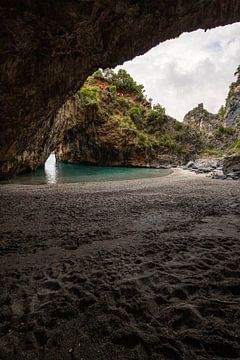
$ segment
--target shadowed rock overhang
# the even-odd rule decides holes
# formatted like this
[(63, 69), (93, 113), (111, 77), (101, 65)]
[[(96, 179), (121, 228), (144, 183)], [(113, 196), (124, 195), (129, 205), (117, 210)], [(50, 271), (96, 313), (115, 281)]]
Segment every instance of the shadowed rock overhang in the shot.
[(77, 91), (87, 76), (100, 67), (112, 67), (145, 52), (162, 41), (179, 36), (183, 31), (191, 31), (201, 28), (205, 29), (240, 21), (240, 0), (143, 0), (139, 1), (131, 0), (89, 0), (81, 1), (73, 0), (49, 1), (35, 0), (0, 0), (0, 7), (0, 86), (0, 178), (9, 177), (23, 170), (35, 168), (43, 163), (59, 141), (64, 131), (64, 114), (55, 115), (68, 98)]

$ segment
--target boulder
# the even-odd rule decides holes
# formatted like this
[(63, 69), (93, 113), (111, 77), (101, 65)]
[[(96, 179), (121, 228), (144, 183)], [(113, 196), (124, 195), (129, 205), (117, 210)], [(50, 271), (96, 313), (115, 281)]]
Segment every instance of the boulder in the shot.
[(226, 156), (223, 161), (223, 173), (226, 174), (234, 174), (234, 172), (236, 177), (239, 172), (240, 172), (240, 155), (235, 155), (231, 156)]

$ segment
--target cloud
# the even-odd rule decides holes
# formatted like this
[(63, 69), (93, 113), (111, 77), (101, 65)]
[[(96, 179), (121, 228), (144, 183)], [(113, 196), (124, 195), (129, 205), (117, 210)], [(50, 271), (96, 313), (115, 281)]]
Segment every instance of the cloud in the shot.
[(190, 33), (184, 33), (179, 38), (167, 41), (158, 45), (145, 54), (125, 63), (121, 66), (127, 70), (138, 83), (142, 83), (145, 87), (147, 96), (153, 99), (153, 103), (159, 103), (165, 107), (169, 115), (181, 120), (185, 114), (199, 103), (204, 102), (205, 108), (214, 113), (218, 111), (220, 107), (225, 101), (230, 83), (234, 80), (234, 73), (237, 67), (240, 63), (240, 22), (229, 26), (215, 28), (206, 32), (200, 30)]

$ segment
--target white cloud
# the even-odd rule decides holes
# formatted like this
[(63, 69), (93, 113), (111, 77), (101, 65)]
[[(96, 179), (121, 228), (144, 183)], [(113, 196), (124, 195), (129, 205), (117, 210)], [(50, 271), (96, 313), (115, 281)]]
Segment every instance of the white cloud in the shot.
[(203, 102), (205, 107), (212, 112), (217, 112), (221, 105), (224, 104), (230, 83), (234, 80), (234, 73), (237, 67), (240, 63), (240, 22), (229, 26), (215, 28), (206, 32), (200, 30), (190, 33), (184, 33), (179, 38), (162, 43), (155, 47), (145, 54), (125, 63), (121, 66), (127, 70), (138, 83), (142, 83), (146, 90), (147, 97), (151, 97), (154, 103), (159, 103), (165, 107), (169, 115), (181, 120), (185, 114), (199, 103)]

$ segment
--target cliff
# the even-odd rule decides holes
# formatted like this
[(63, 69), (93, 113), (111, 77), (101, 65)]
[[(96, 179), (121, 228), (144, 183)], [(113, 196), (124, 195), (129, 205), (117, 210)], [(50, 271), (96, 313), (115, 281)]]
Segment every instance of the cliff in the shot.
[(237, 80), (231, 84), (228, 96), (226, 100), (225, 113), (224, 122), (226, 127), (235, 128), (240, 128), (240, 66), (239, 66), (235, 74), (237, 76)]
[(214, 132), (217, 126), (219, 126), (221, 122), (218, 116), (218, 115), (208, 112), (204, 107), (203, 103), (201, 103), (195, 108), (187, 113), (184, 118), (183, 123), (187, 124), (198, 131), (200, 131), (206, 135), (211, 136)]
[(123, 69), (116, 74), (108, 69), (104, 74), (100, 70), (87, 80), (81, 89), (68, 103), (70, 116), (67, 122), (67, 130), (61, 143), (57, 148), (56, 153), (57, 160), (74, 163), (81, 163), (118, 166), (158, 166), (164, 164), (185, 162), (201, 150), (201, 143), (195, 131), (166, 115), (164, 108), (159, 105), (152, 107), (145, 97), (143, 87), (137, 84)]

